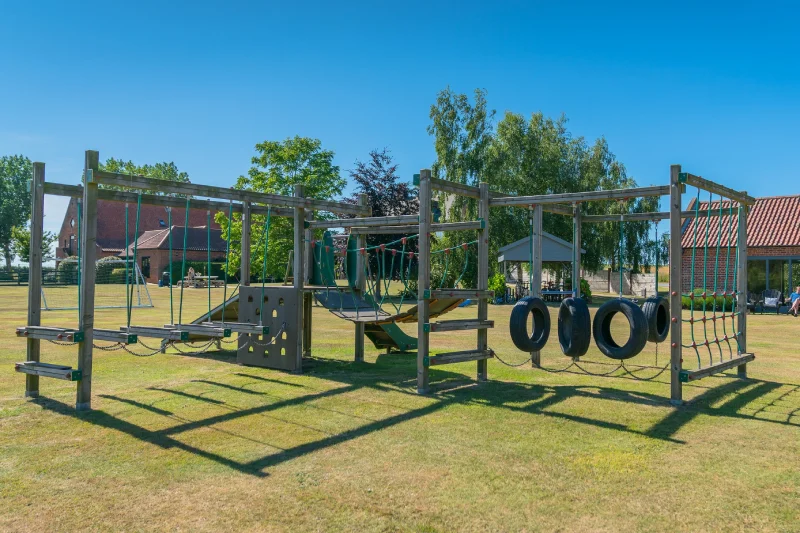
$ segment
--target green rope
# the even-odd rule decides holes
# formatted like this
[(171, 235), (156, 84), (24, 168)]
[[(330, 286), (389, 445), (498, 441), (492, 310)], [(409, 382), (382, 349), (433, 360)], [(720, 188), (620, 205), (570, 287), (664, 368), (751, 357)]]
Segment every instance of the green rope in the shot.
[(186, 259), (187, 242), (189, 219), (190, 201), (187, 197), (186, 202), (185, 213), (184, 234), (182, 256), (181, 281), (180, 299), (179, 308), (179, 319), (178, 324), (182, 323), (182, 313), (183, 299), (185, 280), (186, 273), (185, 269)]
[[(138, 193), (137, 198), (137, 206), (135, 227), (134, 244), (133, 264), (132, 269), (134, 280), (137, 280), (136, 272), (138, 245), (138, 237), (141, 203), (141, 193)], [(134, 283), (131, 283), (129, 292), (130, 296), (128, 303), (127, 316), (128, 321), (127, 324), (130, 327), (132, 311), (132, 307)], [(126, 250), (126, 261), (127, 259), (127, 248)]]
[[(745, 297), (746, 299), (746, 294), (742, 294), (738, 292), (737, 278), (739, 263), (739, 250), (737, 245), (736, 257), (733, 280), (732, 293), (735, 295), (734, 302), (738, 302), (738, 298)], [(741, 330), (741, 311), (737, 311), (733, 314), (738, 317), (734, 326), (732, 319), (732, 326), (734, 329), (737, 346), (737, 354), (741, 352), (741, 348), (740, 337), (742, 333)], [(740, 223), (743, 209), (743, 205), (739, 204), (737, 216), (737, 223)], [(733, 224), (732, 219), (730, 224)], [(732, 212), (732, 206), (731, 208), (731, 214)], [(738, 234), (738, 228), (737, 230), (737, 236)]]
[(129, 284), (130, 280), (129, 265), (130, 260), (128, 254), (129, 244), (129, 240), (128, 236), (129, 232), (129, 205), (126, 201), (125, 206), (125, 279), (126, 305), (127, 325), (130, 326), (131, 318), (131, 311), (130, 313), (131, 304), (129, 294)]
[(449, 266), (449, 258), (452, 252), (448, 249), (444, 254), (445, 258), (445, 262), (444, 269), (441, 281), (439, 287), (440, 290), (444, 285), (446, 280)]
[(659, 261), (660, 243), (658, 239), (658, 222), (654, 220), (655, 240), (656, 245), (655, 258), (655, 296), (658, 297), (659, 295)]
[[(732, 359), (733, 354), (733, 350), (728, 337), (726, 322), (727, 319), (725, 315), (727, 300), (730, 259), (731, 245), (733, 241), (732, 204), (732, 200), (729, 204), (729, 227), (727, 247), (726, 252), (724, 285), (723, 293), (722, 316), (723, 337), (727, 344), (729, 349), (729, 354)], [(723, 204), (720, 201), (719, 215), (719, 227), (720, 235), (722, 232)]]
[(692, 251), (691, 274), (691, 278), (690, 287), (691, 291), (689, 296), (690, 302), (690, 328), (692, 344), (691, 347), (695, 348), (699, 369), (702, 365), (694, 333), (694, 299), (695, 277), (695, 269), (697, 242), (698, 217), (700, 198), (700, 190), (698, 187), (695, 201), (695, 212), (693, 234), (694, 241)]
[[(710, 228), (710, 217), (706, 216), (706, 233), (704, 241), (703, 275), (703, 320), (702, 320), (705, 345), (708, 349), (710, 359), (709, 364), (713, 364), (713, 357), (709, 342), (707, 328), (707, 307), (708, 307), (706, 299), (707, 293), (707, 284), (708, 247)], [(709, 192), (708, 208), (712, 207), (713, 193)]]
[[(623, 248), (624, 237), (623, 230), (623, 215), (621, 211), (620, 215), (619, 228), (619, 252), (618, 256), (619, 266), (619, 298), (622, 298), (623, 294), (623, 254), (622, 256)], [(622, 212), (622, 206), (621, 209)]]
[(529, 208), (529, 225), (530, 229), (529, 250), (529, 287), (530, 295), (535, 294), (533, 287), (534, 251), (533, 240), (534, 242), (534, 222), (533, 209)]
[(226, 242), (226, 250), (224, 272), (223, 298), (222, 311), (222, 323), (225, 323), (227, 296), (228, 273), (230, 249), (232, 217), (232, 200), (229, 204), (228, 220)]
[(169, 233), (168, 237), (169, 243), (169, 277), (170, 299), (170, 323), (174, 325), (173, 287), (173, 273), (172, 269), (173, 259), (173, 252), (172, 229), (171, 207), (167, 207), (168, 217)]
[[(719, 342), (716, 319), (717, 317), (717, 295), (718, 283), (719, 261), (719, 256), (721, 247), (722, 227), (722, 207), (723, 201), (720, 195), (719, 204), (720, 206), (718, 219), (718, 237), (717, 241), (715, 261), (713, 294), (714, 300), (713, 307), (712, 322), (714, 338), (718, 348), (720, 351), (720, 362), (722, 362), (723, 357), (721, 344)], [(710, 226), (710, 218), (712, 206), (713, 205), (709, 204), (708, 215), (709, 222), (708, 223)], [(723, 294), (723, 306), (724, 304), (725, 297)]]
[(469, 255), (469, 247), (465, 245), (464, 249), (465, 253), (464, 261), (464, 265), (460, 274), (453, 284), (454, 287), (458, 287), (461, 281), (466, 273), (468, 265)]
[[(260, 324), (263, 325), (263, 314), (264, 302), (265, 286), (266, 272), (268, 248), (268, 236), (271, 218), (271, 206), (268, 206), (268, 210), (266, 220), (264, 225), (263, 242), (263, 247), (264, 253), (262, 269), (262, 277), (261, 298), (259, 315), (260, 319)], [(295, 276), (300, 275), (295, 272)]]

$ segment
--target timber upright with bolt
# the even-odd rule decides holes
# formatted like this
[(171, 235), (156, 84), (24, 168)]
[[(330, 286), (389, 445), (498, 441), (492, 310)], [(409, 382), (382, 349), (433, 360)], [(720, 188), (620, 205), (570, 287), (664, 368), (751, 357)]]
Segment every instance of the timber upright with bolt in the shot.
[(420, 171), (418, 194), (419, 198), (418, 281), (418, 322), (417, 367), (417, 391), (421, 394), (427, 393), (429, 386), (429, 333), (425, 327), (429, 320), (429, 300), (425, 298), (425, 293), (430, 290), (430, 229), (432, 212), (431, 207), (431, 172), (428, 168)]
[(670, 170), (670, 198), (669, 202), (670, 216), (670, 253), (669, 262), (670, 276), (669, 280), (671, 321), (670, 336), (671, 404), (678, 406), (683, 404), (682, 393), (682, 384), (680, 378), (682, 367), (682, 323), (681, 319), (682, 307), (681, 295), (682, 291), (682, 252), (680, 235), (682, 234), (681, 212), (682, 200), (682, 184), (679, 178), (681, 171), (681, 165), (671, 165)]

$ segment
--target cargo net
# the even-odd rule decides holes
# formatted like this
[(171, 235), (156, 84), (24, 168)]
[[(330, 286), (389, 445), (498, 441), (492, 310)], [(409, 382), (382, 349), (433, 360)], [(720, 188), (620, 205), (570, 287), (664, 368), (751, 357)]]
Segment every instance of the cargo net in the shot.
[[(132, 307), (140, 308), (153, 307), (153, 303), (145, 280), (139, 267), (135, 262), (113, 257), (105, 257), (95, 262), (95, 309), (127, 308), (128, 298), (132, 296)], [(46, 310), (77, 310), (80, 306), (80, 284), (82, 276), (80, 261), (76, 256), (61, 260), (55, 269), (42, 272), (42, 307)]]
[[(739, 203), (719, 197), (715, 199), (713, 193), (709, 193), (707, 201), (702, 201), (699, 187), (690, 209), (694, 214), (683, 234), (682, 249), (691, 249), (691, 261), (688, 293), (682, 293), (682, 308), (689, 310), (689, 318), (682, 317), (682, 322), (688, 325), (688, 340), (685, 332), (682, 347), (692, 352), (698, 369), (733, 358), (741, 351), (739, 342), (741, 336), (739, 299), (747, 296), (736, 290), (740, 258), (736, 244), (738, 240), (738, 222), (742, 207)], [(684, 364), (688, 365), (688, 354), (684, 354)]]

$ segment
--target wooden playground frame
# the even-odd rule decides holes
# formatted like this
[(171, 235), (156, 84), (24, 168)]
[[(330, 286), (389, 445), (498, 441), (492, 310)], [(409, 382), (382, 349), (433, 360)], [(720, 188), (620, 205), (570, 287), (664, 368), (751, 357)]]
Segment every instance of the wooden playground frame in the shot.
[[(17, 334), (27, 339), (26, 362), (16, 364), (16, 370), (26, 374), (25, 397), (38, 397), (40, 376), (77, 381), (76, 410), (91, 409), (93, 340), (135, 344), (138, 336), (179, 342), (198, 337), (212, 341), (230, 335), (231, 329), (242, 334), (262, 334), (257, 324), (236, 324), (222, 329), (219, 324), (176, 324), (169, 327), (130, 327), (123, 331), (94, 329), (94, 307), (97, 213), (98, 199), (192, 208), (242, 213), (241, 265), (242, 285), (249, 285), (252, 218), (253, 213), (293, 218), (293, 287), (299, 303), (294, 317), (299, 331), (294, 352), (294, 372), (302, 372), (302, 359), (311, 355), (313, 291), (327, 288), (310, 285), (313, 264), (313, 233), (314, 229), (349, 228), (360, 250), (365, 250), (365, 235), (419, 232), (417, 305), (418, 309), (417, 392), (429, 393), (429, 366), (470, 361), (477, 361), (477, 381), (487, 381), (487, 360), (495, 355), (488, 345), (488, 329), (494, 326), (488, 319), (489, 279), (489, 214), (491, 207), (519, 207), (529, 209), (533, 237), (532, 296), (540, 296), (541, 277), (542, 213), (546, 211), (573, 217), (574, 242), (581, 242), (581, 223), (613, 221), (670, 220), (671, 402), (682, 404), (682, 383), (737, 367), (739, 377), (746, 377), (746, 364), (755, 357), (746, 351), (746, 297), (737, 298), (738, 351), (736, 357), (692, 371), (682, 369), (681, 268), (681, 231), (683, 218), (698, 216), (716, 216), (712, 209), (705, 212), (681, 211), (683, 191), (689, 184), (739, 203), (737, 256), (738, 282), (734, 294), (747, 295), (746, 209), (756, 201), (746, 194), (681, 171), (679, 164), (671, 167), (669, 185), (612, 190), (530, 196), (507, 196), (490, 192), (487, 182), (475, 187), (433, 178), (429, 169), (422, 169), (418, 177), (420, 211), (418, 215), (372, 217), (364, 194), (356, 204), (306, 198), (303, 185), (295, 185), (293, 197), (195, 184), (167, 182), (144, 177), (100, 171), (98, 151), (85, 151), (84, 187), (45, 182), (45, 163), (33, 164), (31, 227), (31, 252), (27, 326), (17, 329)], [(44, 194), (81, 198), (84, 212), (79, 240), (82, 247), (79, 320), (77, 328), (41, 327), (41, 252)], [(478, 267), (476, 288), (431, 288), (431, 235), (439, 232), (477, 230)], [(583, 202), (669, 195), (670, 211), (622, 215), (582, 216), (578, 205)], [(432, 208), (433, 190), (478, 200), (478, 221), (434, 223)], [(444, 297), (478, 300), (476, 319), (431, 321), (430, 300)], [(475, 350), (431, 354), (431, 332), (475, 329), (477, 334)], [(78, 357), (77, 368), (41, 363), (41, 340), (66, 341), (77, 345)], [(365, 323), (355, 321), (354, 361), (365, 360)], [(100, 184), (183, 195), (189, 199), (98, 188)], [(358, 294), (365, 292), (364, 253), (358, 253), (357, 282), (352, 290)], [(573, 280), (580, 279), (580, 246), (573, 246)], [(315, 220), (315, 210), (355, 216), (331, 220)], [(531, 353), (532, 365), (540, 366), (540, 352)], [(197, 195), (214, 200), (194, 199)]]

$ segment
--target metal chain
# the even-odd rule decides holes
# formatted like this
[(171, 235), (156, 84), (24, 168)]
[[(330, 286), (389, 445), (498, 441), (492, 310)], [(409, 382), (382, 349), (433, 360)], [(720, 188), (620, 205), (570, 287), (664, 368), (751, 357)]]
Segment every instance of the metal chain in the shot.
[(184, 351), (177, 347), (176, 343), (173, 342), (168, 345), (170, 346), (180, 353), (184, 355), (199, 355), (207, 352), (210, 347), (215, 343), (215, 340), (210, 340), (204, 347), (199, 350), (195, 351)]
[(102, 351), (106, 351), (108, 352), (113, 351), (117, 351), (123, 348), (123, 346), (124, 346), (122, 342), (116, 342), (118, 343), (114, 344), (103, 346), (96, 344), (93, 343), (93, 347)]
[(503, 360), (504, 359), (500, 358), (498, 354), (492, 350), (489, 350), (494, 354), (494, 358), (502, 364), (506, 366), (514, 368), (522, 366), (526, 364), (531, 361), (531, 356), (521, 362), (522, 363), (517, 364), (513, 364)]
[(123, 349), (128, 353), (137, 357), (147, 357), (152, 356), (160, 352), (161, 348), (160, 347), (150, 353), (143, 354), (137, 353), (131, 350), (126, 346), (128, 345), (123, 345)]
[(72, 346), (76, 344), (78, 343), (70, 342), (62, 342), (49, 339), (47, 339), (50, 343), (61, 346)]

